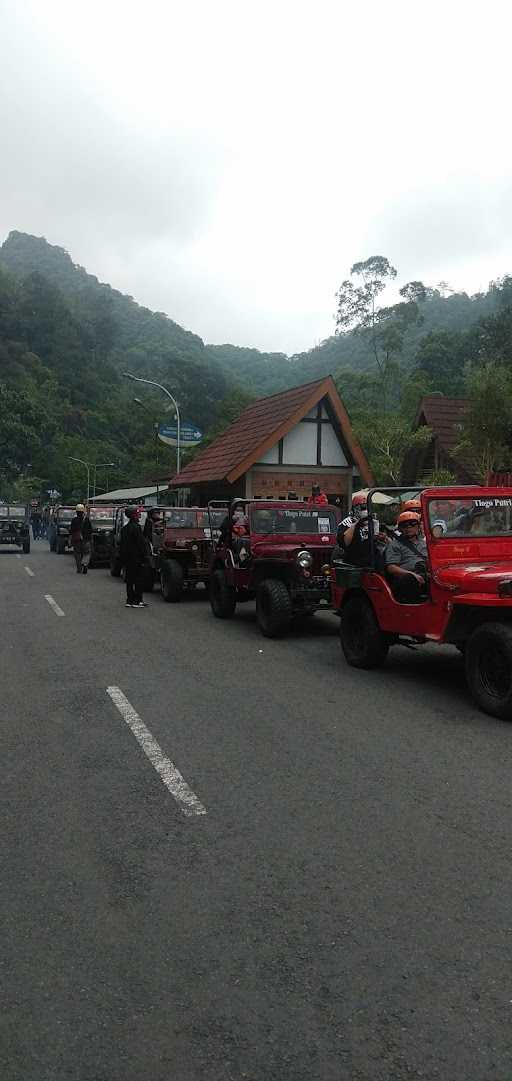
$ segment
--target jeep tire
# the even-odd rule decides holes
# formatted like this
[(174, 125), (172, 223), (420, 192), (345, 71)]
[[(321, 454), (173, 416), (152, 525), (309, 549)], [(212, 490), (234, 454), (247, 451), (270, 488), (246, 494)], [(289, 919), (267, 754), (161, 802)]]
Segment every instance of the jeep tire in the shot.
[(23, 542), (23, 553), (25, 554), (29, 554), (30, 552), (30, 540), (27, 540)]
[(152, 566), (145, 565), (143, 571), (143, 592), (152, 592), (154, 588), (155, 582), (155, 572)]
[(256, 616), (259, 628), (265, 637), (273, 638), (284, 635), (289, 629), (293, 613), (293, 608), (291, 598), (285, 583), (279, 579), (273, 579), (269, 578), (262, 581), (258, 587), (256, 595)]
[(505, 624), (491, 622), (483, 624), (475, 629), (468, 640), (465, 655), (466, 680), (470, 691), (479, 708), (492, 716), (505, 720), (512, 720), (512, 627)]
[(110, 559), (110, 575), (117, 578), (121, 576), (122, 566), (119, 556), (112, 552)]
[(183, 587), (183, 570), (180, 564), (175, 560), (165, 560), (162, 564), (160, 572), (160, 579), (162, 596), (166, 602), (178, 602), (181, 598)]
[(370, 669), (381, 666), (385, 661), (388, 653), (389, 645), (386, 637), (380, 629), (376, 617), (369, 601), (364, 596), (358, 595), (349, 598), (342, 608), (341, 616), (340, 635), (341, 648), (348, 663), (355, 668)]
[(57, 538), (56, 543), (55, 550), (58, 555), (64, 554), (65, 552), (66, 544), (65, 540), (63, 543), (60, 539)]
[(221, 568), (218, 568), (212, 573), (209, 585), (209, 596), (212, 612), (217, 618), (224, 619), (232, 618), (234, 614), (236, 606), (236, 591), (227, 581), (225, 573)]

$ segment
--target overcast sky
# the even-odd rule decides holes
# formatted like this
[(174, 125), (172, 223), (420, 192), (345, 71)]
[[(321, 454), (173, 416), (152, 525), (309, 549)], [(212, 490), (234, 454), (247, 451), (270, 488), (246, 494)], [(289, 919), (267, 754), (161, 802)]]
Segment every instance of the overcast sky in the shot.
[(161, 310), (211, 343), (226, 342), (291, 353), (310, 347), (334, 332), (335, 291), (353, 263), (374, 254), (386, 255), (400, 271), (398, 285), (413, 278), (475, 292), (512, 267), (512, 141), (510, 137), (510, 20), (507, 4), (446, 0), (429, 4), (300, 0), (120, 2), (113, 0), (0, 0), (0, 122), (2, 155), (0, 173), (0, 240), (12, 229), (33, 233), (66, 248), (75, 262), (153, 309)]

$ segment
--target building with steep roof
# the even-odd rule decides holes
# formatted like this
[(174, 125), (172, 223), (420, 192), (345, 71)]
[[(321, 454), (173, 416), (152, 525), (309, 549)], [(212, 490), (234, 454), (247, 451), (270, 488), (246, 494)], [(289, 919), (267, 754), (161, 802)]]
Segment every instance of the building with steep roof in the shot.
[(469, 406), (468, 398), (449, 398), (439, 394), (432, 394), (421, 398), (413, 425), (414, 432), (424, 425), (432, 429), (432, 439), (425, 447), (413, 448), (406, 455), (402, 472), (402, 480), (404, 484), (429, 483), (434, 473), (440, 470), (447, 470), (455, 476), (457, 483), (464, 484), (478, 483), (473, 470), (470, 454), (458, 449), (463, 439), (464, 420)]
[(308, 498), (313, 483), (319, 483), (331, 501), (346, 507), (350, 501), (353, 487), (372, 484), (373, 477), (367, 460), (353, 433), (348, 415), (331, 376), (259, 400), (248, 406), (230, 426), (168, 483), (171, 488), (190, 489), (190, 501), (203, 506), (211, 498), (223, 499), (238, 496), (248, 498)]

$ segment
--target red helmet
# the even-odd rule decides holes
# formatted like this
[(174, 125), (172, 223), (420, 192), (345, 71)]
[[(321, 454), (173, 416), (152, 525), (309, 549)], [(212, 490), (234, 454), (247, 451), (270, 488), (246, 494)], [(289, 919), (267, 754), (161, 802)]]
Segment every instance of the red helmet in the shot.
[(399, 527), (405, 523), (414, 523), (418, 525), (420, 524), (420, 517), (418, 514), (411, 511), (403, 511), (398, 517), (397, 523)]
[(352, 497), (352, 507), (366, 505), (367, 503), (367, 493), (361, 490), (354, 493)]

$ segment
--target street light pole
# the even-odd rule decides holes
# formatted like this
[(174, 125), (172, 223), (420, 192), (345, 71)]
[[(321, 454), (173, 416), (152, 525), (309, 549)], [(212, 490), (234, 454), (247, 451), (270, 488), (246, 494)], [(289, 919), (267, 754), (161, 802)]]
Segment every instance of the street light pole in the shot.
[(69, 460), (78, 462), (86, 467), (87, 473), (87, 503), (89, 502), (90, 494), (90, 463), (76, 457), (68, 456)]
[(110, 462), (108, 463), (96, 463), (93, 468), (94, 468), (93, 479), (93, 498), (97, 497), (96, 496), (96, 476), (98, 468), (107, 467), (107, 468), (114, 467), (115, 463)]
[[(156, 480), (156, 488), (157, 504), (159, 499), (159, 480), (158, 476), (159, 472), (159, 447), (158, 440), (159, 426), (158, 422), (151, 422), (153, 423), (155, 438), (155, 458)], [(136, 397), (132, 401), (137, 404), (151, 417), (152, 415), (142, 400)]]
[(122, 375), (130, 380), (139, 382), (156, 387), (169, 397), (174, 406), (176, 412), (177, 426), (176, 471), (179, 475), (181, 463), (181, 424), (179, 408), (175, 399), (168, 389), (157, 382), (139, 377), (127, 372), (123, 372)]

